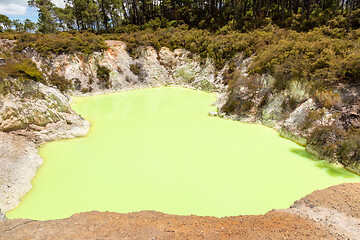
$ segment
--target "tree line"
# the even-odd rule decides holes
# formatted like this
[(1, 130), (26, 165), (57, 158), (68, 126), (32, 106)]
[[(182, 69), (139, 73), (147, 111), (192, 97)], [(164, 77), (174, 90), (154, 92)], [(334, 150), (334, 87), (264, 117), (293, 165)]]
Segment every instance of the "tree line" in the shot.
[[(23, 23), (12, 21), (12, 25), (19, 31), (33, 31), (35, 27), (39, 32), (46, 33), (60, 31), (76, 30), (80, 31), (87, 30), (95, 32), (108, 32), (121, 31), (122, 27), (127, 24), (142, 26), (163, 27), (185, 23), (191, 27), (217, 30), (226, 25), (234, 29), (244, 30), (257, 28), (270, 22), (281, 27), (300, 28), (296, 30), (307, 30), (320, 25), (332, 24), (336, 27), (347, 28), (360, 28), (360, 0), (66, 0), (65, 8), (59, 8), (49, 0), (29, 0), (27, 5), (38, 8), (38, 21), (36, 25), (27, 20)], [(0, 18), (0, 25), (4, 29), (9, 28), (9, 23)]]
[(37, 24), (28, 19), (27, 19), (22, 22), (18, 19), (10, 20), (8, 16), (1, 14), (0, 15), (0, 32), (12, 29), (13, 28), (15, 28), (16, 31), (21, 32), (34, 32), (37, 28)]

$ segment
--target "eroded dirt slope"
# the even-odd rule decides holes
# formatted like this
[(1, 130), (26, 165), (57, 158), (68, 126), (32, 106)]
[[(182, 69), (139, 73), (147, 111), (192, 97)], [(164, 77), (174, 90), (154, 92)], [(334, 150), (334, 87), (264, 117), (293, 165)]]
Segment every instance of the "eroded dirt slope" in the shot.
[(0, 223), (0, 239), (360, 239), (360, 184), (342, 184), (323, 190), (317, 191), (295, 202), (291, 208), (283, 210), (273, 210), (264, 215), (244, 216), (229, 217), (225, 218), (167, 215), (159, 212), (147, 211), (123, 214), (106, 212), (90, 212), (76, 214), (67, 219), (44, 221), (36, 221), (23, 219), (7, 220)]

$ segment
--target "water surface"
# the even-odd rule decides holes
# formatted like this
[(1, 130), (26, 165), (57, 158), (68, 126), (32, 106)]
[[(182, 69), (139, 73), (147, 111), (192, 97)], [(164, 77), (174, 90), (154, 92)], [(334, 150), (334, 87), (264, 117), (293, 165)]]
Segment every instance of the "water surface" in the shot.
[(322, 162), (312, 160), (302, 147), (288, 140), (282, 138), (272, 129), (259, 125), (242, 123), (208, 116), (208, 111), (216, 111), (210, 104), (217, 98), (212, 94), (180, 88), (155, 88), (97, 96), (77, 98), (72, 106), (75, 111), (90, 121), (92, 126), (87, 137), (48, 143), (40, 148), (40, 154), (45, 160), (33, 182), (33, 188), (23, 199), (21, 204), (14, 210), (7, 213), (8, 218), (27, 218), (43, 220), (68, 217), (75, 213), (94, 210), (119, 212), (123, 213), (144, 210), (154, 210), (172, 214), (186, 215), (191, 214), (222, 217), (243, 214), (263, 214), (272, 209), (287, 208), (296, 200), (315, 190), (346, 182), (360, 182), (359, 177), (347, 171)]

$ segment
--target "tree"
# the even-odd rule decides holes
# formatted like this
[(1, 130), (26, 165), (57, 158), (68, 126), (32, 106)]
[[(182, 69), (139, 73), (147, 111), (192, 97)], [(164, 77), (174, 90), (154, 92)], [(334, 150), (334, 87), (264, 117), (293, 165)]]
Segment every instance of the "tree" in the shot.
[(6, 30), (11, 28), (12, 26), (12, 21), (5, 15), (0, 14), (0, 29), (4, 29)]
[(14, 19), (13, 22), (13, 27), (14, 25), (17, 32), (21, 32), (24, 31), (24, 24), (18, 19)]
[(48, 33), (55, 32), (57, 29), (57, 23), (55, 19), (55, 12), (54, 14), (55, 5), (49, 0), (29, 0), (28, 3), (29, 6), (38, 8), (39, 15), (38, 24), (38, 28), (40, 32), (44, 33)]
[(24, 22), (23, 26), (24, 30), (25, 31), (34, 32), (36, 28), (36, 23), (35, 23), (28, 19), (27, 18)]
[[(64, 30), (76, 29), (80, 31), (86, 30), (97, 31), (113, 31), (118, 28), (121, 23), (128, 23), (142, 26), (146, 23), (160, 20), (162, 27), (166, 26), (165, 22), (173, 20), (186, 23), (191, 27), (200, 27), (215, 30), (231, 22), (235, 23), (233, 27), (245, 30), (251, 28), (260, 27), (270, 22), (283, 27), (289, 27), (298, 30), (308, 30), (320, 24), (329, 24), (337, 19), (347, 18), (348, 25), (342, 21), (341, 25), (345, 28), (349, 28), (358, 23), (355, 19), (360, 10), (360, 0), (66, 0), (67, 4), (64, 9), (55, 7), (51, 0), (29, 0), (29, 5), (37, 7), (39, 12), (39, 32), (53, 32), (59, 29)], [(335, 18), (340, 14), (343, 18)]]
[(64, 31), (71, 30), (75, 29), (75, 17), (73, 13), (73, 8), (66, 4), (64, 8), (55, 7), (54, 10), (58, 23), (59, 27)]

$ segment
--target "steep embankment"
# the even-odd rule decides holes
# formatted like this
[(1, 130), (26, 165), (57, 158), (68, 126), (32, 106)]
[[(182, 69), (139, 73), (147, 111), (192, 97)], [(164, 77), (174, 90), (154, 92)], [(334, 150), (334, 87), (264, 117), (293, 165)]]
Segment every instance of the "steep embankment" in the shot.
[[(309, 151), (331, 160), (340, 162), (353, 171), (358, 171), (358, 162), (342, 162), (334, 150), (338, 148), (336, 141), (345, 137), (342, 131), (359, 125), (359, 86), (337, 85), (333, 96), (341, 98), (341, 104), (336, 108), (327, 109), (302, 83), (292, 82), (286, 90), (274, 90), (275, 79), (268, 75), (249, 76), (246, 71), (252, 59), (244, 59), (241, 54), (234, 58), (235, 68), (227, 65), (217, 74), (211, 60), (201, 61), (199, 57), (184, 50), (177, 50), (173, 52), (166, 48), (161, 48), (159, 52), (150, 47), (139, 48), (136, 60), (129, 56), (125, 49), (125, 44), (118, 41), (108, 41), (109, 49), (103, 52), (98, 52), (88, 55), (80, 54), (62, 55), (46, 58), (28, 48), (22, 53), (34, 61), (42, 72), (48, 76), (54, 73), (69, 80), (71, 87), (67, 93), (71, 95), (92, 94), (126, 89), (167, 85), (181, 85), (206, 90), (214, 90), (223, 93), (218, 102), (220, 109), (234, 119), (260, 122), (279, 130), (283, 136), (305, 145)], [(0, 223), (1, 238), (52, 238), (61, 232), (69, 238), (79, 238), (89, 236), (103, 238), (109, 238), (121, 235), (130, 238), (158, 237), (165, 238), (187, 238), (210, 237), (223, 238), (236, 237), (253, 239), (258, 238), (293, 238), (300, 239), (343, 238), (338, 233), (356, 239), (358, 215), (350, 215), (342, 210), (359, 204), (359, 184), (350, 184), (330, 189), (343, 189), (341, 193), (328, 190), (312, 195), (297, 203), (289, 210), (273, 211), (263, 216), (243, 216), (220, 219), (213, 218), (173, 216), (150, 212), (127, 214), (99, 213), (89, 213), (79, 214), (64, 220), (42, 222), (23, 220), (10, 220)], [(7, 211), (18, 204), (22, 195), (31, 188), (30, 182), (41, 162), (36, 149), (36, 144), (60, 138), (76, 137), (86, 134), (90, 124), (70, 110), (68, 99), (58, 90), (30, 80), (25, 82), (18, 79), (7, 79), (1, 82), (0, 126), (1, 156), (1, 164), (6, 167), (1, 176), (0, 210)], [(223, 78), (230, 73), (234, 80), (226, 93)], [(338, 136), (331, 131), (326, 135), (326, 126), (340, 130)], [(345, 219), (346, 224), (331, 230), (334, 224)], [(349, 150), (343, 154), (357, 154), (350, 142)], [(325, 196), (322, 200), (317, 202), (318, 196)], [(84, 233), (83, 229), (93, 229)], [(324, 127), (321, 133), (318, 126)], [(314, 208), (318, 203), (321, 209)], [(94, 221), (102, 222), (99, 226)], [(335, 206), (339, 208), (330, 210)]]
[(37, 170), (43, 162), (38, 154), (37, 144), (61, 138), (66, 138), (77, 137), (85, 135), (89, 128), (89, 123), (72, 111), (67, 98), (56, 89), (44, 85), (33, 81), (23, 82), (17, 79), (8, 79), (0, 82), (0, 87), (5, 94), (1, 95), (0, 104), (0, 164), (1, 168), (0, 175), (0, 211), (5, 212), (15, 207), (19, 204), (20, 200), (31, 188), (30, 180), (35, 176)]
[(247, 75), (247, 70), (252, 60), (239, 58), (235, 60), (236, 67), (232, 75), (232, 83), (228, 88), (228, 93), (224, 99), (225, 104), (219, 109), (236, 120), (260, 123), (278, 130), (283, 137), (290, 139), (306, 147), (307, 151), (330, 162), (341, 164), (346, 168), (358, 174), (360, 173), (360, 162), (359, 158), (360, 140), (359, 130), (360, 124), (360, 85), (334, 84), (328, 92), (321, 89), (315, 90), (310, 87), (309, 83), (292, 80), (286, 83), (287, 87), (278, 89), (277, 80), (268, 74)]
[(159, 86), (164, 85), (183, 85), (204, 90), (212, 90), (215, 88), (221, 88), (222, 74), (216, 75), (215, 69), (209, 58), (204, 64), (200, 63), (200, 58), (185, 50), (179, 49), (172, 51), (164, 47), (158, 53), (153, 47), (139, 47), (137, 59), (130, 57), (126, 50), (126, 44), (120, 41), (105, 41), (110, 48), (102, 52), (96, 52), (90, 55), (79, 54), (71, 55), (64, 54), (50, 58), (45, 58), (30, 49), (26, 49), (25, 53), (37, 64), (38, 68), (50, 74), (55, 73), (66, 78), (72, 82), (74, 87), (72, 92), (76, 94), (105, 92), (138, 88)]
[(224, 218), (170, 215), (157, 212), (147, 211), (123, 214), (106, 212), (92, 212), (76, 214), (69, 218), (61, 220), (37, 221), (23, 219), (7, 220), (0, 223), (0, 239), (55, 239), (59, 237), (69, 239), (112, 239), (116, 238), (129, 239), (238, 239), (359, 239), (360, 233), (360, 213), (358, 207), (360, 203), (360, 184), (344, 184), (317, 191), (296, 202), (291, 208), (283, 210), (273, 210), (264, 215), (228, 217)]
[[(22, 196), (31, 189), (30, 181), (35, 175), (38, 168), (42, 163), (41, 159), (37, 154), (36, 146), (46, 141), (51, 141), (56, 139), (77, 137), (85, 135), (89, 128), (89, 123), (70, 109), (69, 98), (56, 88), (47, 86), (40, 82), (18, 78), (9, 78), (0, 81), (0, 91), (1, 95), (0, 104), (0, 141), (8, 144), (2, 146), (1, 162), (4, 167), (0, 175), (1, 179), (0, 211), (5, 212), (18, 205)], [(32, 59), (43, 74), (48, 78), (55, 74), (69, 81), (68, 95), (95, 94), (130, 89), (167, 85), (181, 85), (206, 90), (215, 90), (220, 91), (225, 88), (221, 84), (221, 74), (215, 76), (215, 70), (210, 60), (204, 64), (200, 64), (196, 56), (185, 50), (177, 50), (173, 52), (164, 47), (158, 54), (152, 47), (139, 48), (139, 58), (135, 59), (131, 58), (126, 51), (124, 43), (117, 41), (106, 41), (110, 48), (103, 52), (95, 52), (89, 56), (80, 53), (48, 57), (44, 57), (29, 48), (23, 51), (24, 56)], [(32, 154), (26, 154), (18, 159), (18, 163), (13, 164), (15, 156), (5, 149), (23, 149), (21, 144), (26, 145), (28, 140), (27, 147)], [(22, 139), (17, 141), (8, 141), (9, 137)], [(46, 79), (42, 81), (51, 86), (53, 82), (49, 83)], [(8, 45), (10, 49), (12, 44), (6, 41)]]
[[(34, 143), (28, 141), (23, 137), (13, 134), (0, 132), (0, 164), (1, 168), (0, 175), (0, 200), (1, 210), (5, 212), (13, 208), (18, 205), (21, 198), (24, 195), (31, 189), (31, 185), (29, 179), (31, 180), (35, 175), (34, 169), (36, 169), (42, 164), (43, 160), (38, 156), (36, 147)], [(1, 212), (0, 214), (0, 220), (1, 218)]]

